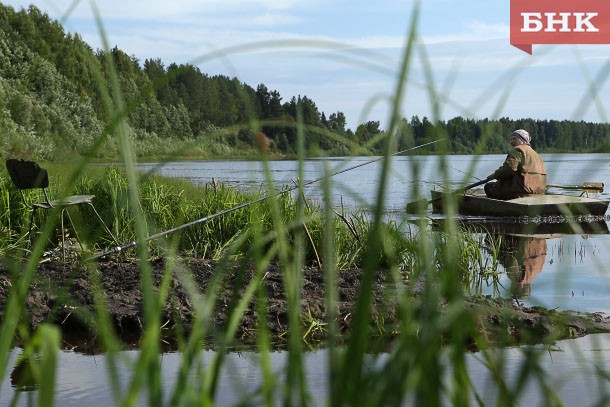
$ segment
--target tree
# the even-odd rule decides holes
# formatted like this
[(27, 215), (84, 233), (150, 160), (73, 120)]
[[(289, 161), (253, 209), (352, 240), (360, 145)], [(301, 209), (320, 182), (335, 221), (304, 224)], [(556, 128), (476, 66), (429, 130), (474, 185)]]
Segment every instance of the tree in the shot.
[(346, 124), (346, 118), (343, 112), (337, 111), (339, 112), (333, 113), (329, 116), (328, 123), (328, 128), (332, 131), (342, 136), (345, 135), (346, 129), (345, 130)]
[(160, 103), (165, 106), (174, 106), (179, 102), (175, 93), (169, 86), (169, 79), (165, 69), (164, 65), (160, 59), (146, 59), (144, 63), (144, 72), (155, 88), (155, 94)]
[(373, 146), (370, 141), (381, 133), (379, 121), (369, 121), (359, 125), (356, 130), (355, 136), (359, 144), (370, 148), (372, 152), (377, 153), (381, 153), (381, 144), (377, 141)]

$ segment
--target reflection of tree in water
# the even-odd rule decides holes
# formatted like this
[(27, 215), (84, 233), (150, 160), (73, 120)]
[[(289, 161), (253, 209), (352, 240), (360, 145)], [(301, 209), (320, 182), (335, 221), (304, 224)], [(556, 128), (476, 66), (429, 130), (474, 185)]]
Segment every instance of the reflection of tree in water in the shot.
[(502, 253), (499, 260), (504, 267), (512, 283), (511, 288), (512, 294), (519, 298), (530, 295), (531, 291), (531, 283), (542, 270), (546, 259), (547, 249), (547, 244), (546, 239), (527, 236), (504, 235), (502, 241), (500, 252)]

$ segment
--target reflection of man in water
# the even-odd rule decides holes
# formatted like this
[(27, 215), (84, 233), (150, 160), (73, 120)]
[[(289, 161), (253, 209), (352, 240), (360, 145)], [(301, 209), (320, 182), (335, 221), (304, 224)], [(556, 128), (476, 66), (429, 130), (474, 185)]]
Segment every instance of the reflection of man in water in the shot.
[(505, 235), (502, 244), (502, 252), (505, 253), (500, 259), (508, 274), (512, 281), (511, 288), (512, 293), (518, 298), (531, 295), (531, 283), (534, 279), (542, 270), (546, 259), (547, 249), (546, 239), (531, 237), (521, 237), (509, 235)]

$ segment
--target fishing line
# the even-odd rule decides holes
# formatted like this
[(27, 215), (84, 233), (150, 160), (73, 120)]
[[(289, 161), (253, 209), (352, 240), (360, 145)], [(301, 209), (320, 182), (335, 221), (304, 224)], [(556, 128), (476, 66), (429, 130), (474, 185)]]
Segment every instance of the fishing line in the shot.
[(479, 181), (483, 180), (479, 178), (472, 174), (466, 172), (462, 170), (456, 168), (447, 164), (445, 164), (447, 167), (452, 169), (463, 174), (475, 179), (478, 181)]
[[(278, 196), (293, 191), (301, 186), (307, 186), (320, 181), (372, 163), (382, 160), (386, 156), (382, 156), (377, 158), (333, 173), (329, 175), (319, 177), (301, 184), (288, 188), (271, 195), (267, 195), (252, 201), (247, 202), (224, 210), (216, 213), (178, 226), (149, 236), (143, 240), (146, 242), (160, 238), (181, 230), (198, 224), (207, 222), (215, 218), (266, 200), (273, 196)], [(95, 260), (109, 255), (115, 253), (119, 253), (125, 250), (136, 246), (138, 241), (131, 242), (117, 246), (107, 251), (99, 253), (89, 258), (88, 260)], [(439, 142), (443, 138), (429, 142), (391, 154), (393, 156), (411, 151)]]

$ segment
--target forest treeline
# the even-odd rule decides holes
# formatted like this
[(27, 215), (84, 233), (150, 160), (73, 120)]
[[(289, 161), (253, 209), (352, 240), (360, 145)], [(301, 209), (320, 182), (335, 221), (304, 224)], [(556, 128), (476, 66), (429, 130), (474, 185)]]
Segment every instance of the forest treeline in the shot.
[[(260, 84), (255, 88), (234, 77), (207, 74), (195, 65), (170, 63), (167, 67), (160, 59), (148, 59), (142, 62), (116, 47), (108, 51), (94, 50), (76, 33), (66, 33), (61, 25), (34, 6), (19, 10), (0, 4), (0, 146), (4, 156), (55, 160), (75, 154), (92, 154), (97, 157), (110, 159), (118, 155), (119, 149), (111, 124), (121, 117), (110, 83), (116, 77), (126, 106), (125, 117), (138, 156), (169, 155), (207, 157), (233, 157), (253, 154), (258, 147), (268, 150), (277, 157), (295, 154), (298, 130), (303, 132), (308, 155), (343, 155), (367, 152), (379, 153), (386, 134), (379, 121), (362, 122), (355, 130), (347, 128), (345, 114), (339, 111), (328, 114), (319, 110), (314, 101), (306, 96), (292, 96), (287, 100), (277, 91)], [(455, 154), (504, 153), (508, 146), (508, 136), (514, 128), (525, 128), (531, 133), (534, 147), (543, 152), (557, 151), (574, 152), (609, 151), (608, 137), (610, 126), (605, 123), (503, 118), (496, 120), (457, 117), (447, 121), (431, 122), (428, 118), (415, 115), (408, 119), (403, 117), (396, 135), (399, 150), (441, 138), (450, 141), (444, 146), (433, 144), (417, 153), (443, 151)]]

